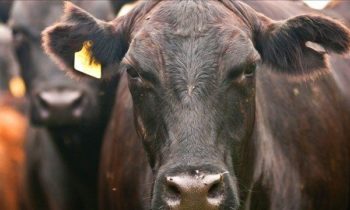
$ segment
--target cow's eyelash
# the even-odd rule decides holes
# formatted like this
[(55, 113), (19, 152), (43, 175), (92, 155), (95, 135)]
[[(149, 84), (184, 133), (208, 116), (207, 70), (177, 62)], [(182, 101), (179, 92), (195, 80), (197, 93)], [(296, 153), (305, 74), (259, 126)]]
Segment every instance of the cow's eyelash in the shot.
[(241, 75), (245, 74), (248, 76), (252, 76), (254, 73), (257, 66), (260, 61), (258, 60), (254, 60), (252, 61), (248, 61), (242, 64), (237, 65), (231, 68), (230, 69), (227, 73), (225, 77), (225, 81), (230, 81), (235, 79)]

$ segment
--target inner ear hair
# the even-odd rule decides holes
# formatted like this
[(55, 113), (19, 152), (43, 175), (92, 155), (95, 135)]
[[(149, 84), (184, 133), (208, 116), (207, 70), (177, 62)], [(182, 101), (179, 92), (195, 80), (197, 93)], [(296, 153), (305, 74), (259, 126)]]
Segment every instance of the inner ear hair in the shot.
[(285, 27), (289, 30), (295, 32), (299, 39), (301, 39), (304, 43), (308, 41), (314, 42), (319, 44), (329, 51), (341, 54), (347, 53), (350, 49), (350, 32), (348, 28), (339, 21), (330, 18), (325, 16), (315, 15), (302, 15), (287, 20), (286, 23), (282, 25), (282, 28)]
[(306, 47), (310, 48), (316, 51), (317, 51), (317, 52), (322, 54), (327, 53), (327, 50), (321, 45), (314, 42), (308, 41), (305, 43)]

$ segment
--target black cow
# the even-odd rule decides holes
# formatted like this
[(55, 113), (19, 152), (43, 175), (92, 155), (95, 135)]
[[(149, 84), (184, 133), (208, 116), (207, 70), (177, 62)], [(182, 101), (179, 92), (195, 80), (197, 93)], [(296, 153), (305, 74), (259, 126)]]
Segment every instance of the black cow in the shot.
[[(25, 182), (26, 200), (29, 208), (36, 210), (45, 209), (43, 210), (97, 209), (97, 186), (98, 166), (101, 144), (104, 132), (114, 101), (115, 90), (118, 79), (109, 82), (87, 79), (77, 82), (66, 76), (64, 72), (57, 70), (58, 66), (49, 59), (42, 49), (40, 39), (40, 34), (43, 29), (58, 20), (62, 13), (63, 1), (16, 1), (13, 6), (10, 23), (13, 31), (16, 54), (27, 89), (27, 95), (30, 102), (30, 113), (31, 124), (26, 145), (26, 167)], [(80, 5), (99, 17), (107, 20), (114, 16), (108, 1), (78, 1)]]
[[(86, 41), (91, 41), (95, 44), (91, 51), (94, 59), (102, 64), (105, 79), (126, 69), (128, 76), (120, 84), (117, 104), (114, 117), (105, 142), (101, 182), (107, 192), (102, 199), (115, 200), (104, 208), (123, 209), (258, 209), (349, 209), (349, 123), (350, 109), (335, 78), (337, 71), (329, 71), (326, 52), (347, 53), (350, 47), (350, 31), (341, 23), (321, 15), (301, 15), (281, 21), (274, 21), (241, 2), (227, 0), (217, 1), (192, 1), (147, 1), (137, 7), (126, 16), (107, 22), (97, 20), (81, 9), (67, 2), (64, 17), (61, 22), (45, 30), (43, 34), (43, 44), (46, 50), (67, 72), (82, 77), (74, 69), (72, 60), (74, 53)], [(142, 141), (147, 160), (133, 131), (129, 121), (134, 120), (136, 132)], [(298, 13), (296, 4), (290, 4), (285, 17)], [(272, 4), (268, 8), (267, 13), (280, 14), (284, 13)], [(134, 195), (133, 200), (121, 199), (123, 193)], [(312, 47), (310, 41), (321, 45), (325, 51)], [(125, 184), (134, 183), (129, 187), (138, 187), (125, 192)], [(131, 95), (126, 90), (128, 85)]]

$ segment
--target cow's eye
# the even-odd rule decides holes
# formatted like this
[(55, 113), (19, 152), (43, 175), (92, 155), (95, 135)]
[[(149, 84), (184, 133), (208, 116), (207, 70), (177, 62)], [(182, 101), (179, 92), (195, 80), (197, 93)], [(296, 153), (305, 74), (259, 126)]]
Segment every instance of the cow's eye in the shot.
[(235, 68), (231, 70), (230, 70), (228, 74), (227, 81), (231, 82), (231, 81), (236, 79), (241, 76), (243, 71), (239, 68)]
[(253, 64), (249, 64), (245, 69), (244, 73), (245, 77), (252, 77), (254, 74), (257, 66), (256, 63), (251, 63)]
[(131, 79), (139, 79), (140, 77), (139, 73), (133, 68), (128, 68), (127, 71), (128, 74)]

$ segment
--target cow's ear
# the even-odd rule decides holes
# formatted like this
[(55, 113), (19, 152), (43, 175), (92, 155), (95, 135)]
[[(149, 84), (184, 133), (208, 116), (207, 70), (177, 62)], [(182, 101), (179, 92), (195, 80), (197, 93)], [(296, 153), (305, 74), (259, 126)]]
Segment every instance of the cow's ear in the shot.
[(82, 9), (69, 2), (65, 2), (65, 6), (64, 15), (60, 22), (45, 29), (42, 33), (42, 45), (47, 54), (48, 54), (60, 65), (62, 69), (66, 71), (71, 75), (81, 77), (85, 75), (75, 69), (74, 64), (76, 57), (76, 53), (82, 50), (86, 43), (89, 43), (88, 56), (84, 56), (91, 60), (86, 62), (93, 62), (99, 64), (102, 70), (102, 78), (107, 78), (118, 73), (119, 64), (126, 52), (128, 47), (128, 42), (118, 21), (108, 22), (97, 19)]
[[(350, 32), (344, 25), (337, 21), (323, 16), (309, 15), (302, 15), (284, 21), (276, 22), (264, 17), (258, 31), (255, 35), (255, 41), (256, 47), (265, 63), (272, 67), (275, 71), (284, 72), (296, 75), (317, 73), (327, 68), (327, 61), (325, 57), (325, 53), (332, 52), (340, 54), (343, 54), (349, 51), (350, 45)], [(326, 51), (319, 51), (308, 46), (308, 42), (320, 44)]]

